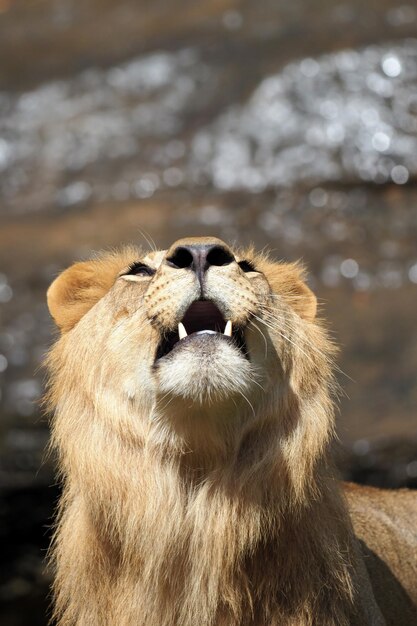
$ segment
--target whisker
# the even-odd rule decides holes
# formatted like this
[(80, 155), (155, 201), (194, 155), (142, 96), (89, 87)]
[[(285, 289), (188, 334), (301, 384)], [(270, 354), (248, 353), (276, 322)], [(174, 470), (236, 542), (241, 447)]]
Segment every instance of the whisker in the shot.
[(254, 326), (256, 328), (263, 338), (265, 346), (265, 359), (267, 358), (268, 346), (266, 338), (264, 334), (257, 324), (251, 318), (248, 325), (250, 324)]
[[(290, 331), (297, 335), (297, 338), (302, 338), (307, 347), (323, 358), (325, 360), (331, 363), (334, 370), (341, 375), (342, 375), (350, 381), (355, 382), (352, 378), (337, 365), (328, 355), (323, 352), (305, 335), (301, 335), (299, 327), (290, 319), (286, 319), (285, 324), (289, 327)], [(267, 305), (261, 305), (266, 312), (269, 319), (273, 318), (277, 319), (276, 315), (276, 311)]]
[[(301, 352), (312, 365), (317, 365), (310, 355), (297, 343), (291, 339), (282, 331), (280, 327), (274, 326), (269, 323), (264, 319), (259, 318), (256, 314), (253, 314), (255, 318), (264, 323), (269, 329), (278, 334), (289, 343), (291, 344)], [(327, 362), (329, 362), (329, 357), (316, 348), (313, 344), (310, 344), (307, 340), (307, 346), (318, 354)], [(307, 338), (303, 337), (304, 341)], [(300, 336), (297, 337), (300, 339)]]
[[(280, 329), (271, 327), (270, 328), (276, 332), (283, 338), (290, 343), (295, 347), (313, 364), (314, 364), (314, 362), (310, 356), (296, 343), (283, 333)], [(258, 316), (254, 316), (260, 321), (262, 321)]]
[(122, 345), (132, 337), (135, 333), (139, 333), (140, 332), (147, 326), (152, 327), (150, 321), (146, 319), (144, 319), (140, 325), (136, 326), (130, 331), (120, 340), (120, 344), (118, 345)]
[(158, 249), (153, 239), (149, 233), (148, 233), (143, 229), (139, 227), (137, 229), (140, 234), (146, 242), (149, 247), (153, 252), (157, 252), (159, 250)]
[(249, 377), (249, 381), (254, 384), (258, 386), (263, 392), (265, 392), (265, 388), (254, 378)]
[(249, 400), (241, 390), (239, 390), (239, 394), (244, 398), (250, 407), (252, 411), (253, 415), (253, 417), (256, 417), (255, 411), (253, 406)]

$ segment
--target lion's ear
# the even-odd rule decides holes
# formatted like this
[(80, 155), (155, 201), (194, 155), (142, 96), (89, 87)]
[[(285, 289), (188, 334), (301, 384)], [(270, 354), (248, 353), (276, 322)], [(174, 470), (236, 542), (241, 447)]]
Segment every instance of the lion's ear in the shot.
[(291, 299), (291, 304), (301, 318), (311, 321), (316, 317), (317, 311), (317, 299), (315, 295), (307, 285), (300, 278), (294, 285), (294, 295)]
[(76, 263), (59, 275), (50, 286), (47, 293), (47, 302), (50, 313), (61, 332), (69, 331), (94, 305), (110, 288), (114, 281), (117, 272), (104, 268), (100, 260)]
[(305, 277), (306, 273), (302, 265), (298, 263), (281, 265), (282, 276), (281, 277), (281, 282), (284, 287), (284, 295), (292, 307), (301, 318), (311, 322), (316, 317), (317, 311), (317, 299), (315, 295), (305, 283)]

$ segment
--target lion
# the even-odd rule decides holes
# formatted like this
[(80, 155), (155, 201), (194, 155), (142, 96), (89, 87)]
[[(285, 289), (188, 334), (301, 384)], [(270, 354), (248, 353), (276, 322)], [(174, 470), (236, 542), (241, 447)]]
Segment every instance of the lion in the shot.
[(179, 239), (167, 250), (144, 251), (132, 246), (75, 264), (58, 276), (48, 290), (48, 307), (61, 333), (48, 357), (49, 380), (48, 403), (53, 411), (52, 448), (56, 449), (63, 489), (51, 558), (54, 568), (54, 619), (59, 626), (366, 626), (417, 624), (417, 534), (416, 529), (417, 497), (409, 490), (393, 492), (340, 483), (330, 457), (334, 431), (334, 347), (317, 315), (317, 299), (305, 283), (302, 266), (273, 260), (252, 250), (233, 249), (217, 238), (190, 238)]

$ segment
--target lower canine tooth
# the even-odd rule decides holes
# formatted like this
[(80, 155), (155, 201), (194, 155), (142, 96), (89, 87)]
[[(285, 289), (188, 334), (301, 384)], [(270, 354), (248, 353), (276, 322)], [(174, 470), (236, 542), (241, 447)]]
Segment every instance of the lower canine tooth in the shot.
[(181, 340), (188, 336), (185, 328), (183, 324), (180, 322), (178, 325), (178, 331), (179, 339)]
[(224, 335), (231, 337), (232, 337), (232, 323), (229, 319), (229, 321), (227, 321), (224, 332)]

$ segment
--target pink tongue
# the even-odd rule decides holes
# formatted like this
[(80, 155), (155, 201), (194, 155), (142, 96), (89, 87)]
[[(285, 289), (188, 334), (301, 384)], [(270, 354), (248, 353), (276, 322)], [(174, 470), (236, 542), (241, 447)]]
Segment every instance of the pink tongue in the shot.
[(182, 321), (188, 334), (189, 334), (203, 330), (210, 330), (219, 332), (223, 332), (226, 323), (221, 313), (214, 303), (210, 301), (196, 301), (190, 305)]

